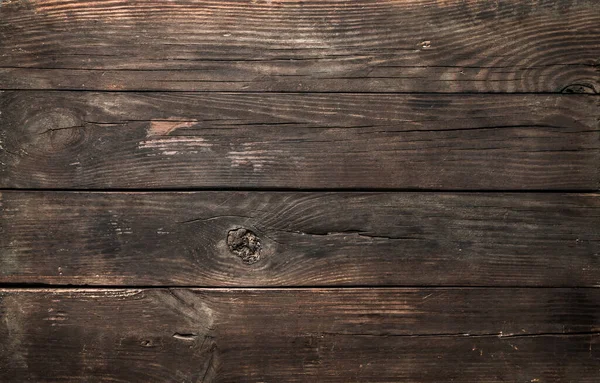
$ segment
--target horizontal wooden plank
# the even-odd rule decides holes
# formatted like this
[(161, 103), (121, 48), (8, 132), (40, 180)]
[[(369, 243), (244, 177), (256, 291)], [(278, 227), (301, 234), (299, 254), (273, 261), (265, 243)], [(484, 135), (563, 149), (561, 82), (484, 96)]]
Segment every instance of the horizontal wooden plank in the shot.
[(387, 286), (600, 286), (600, 195), (545, 194), (340, 193), (232, 192), (141, 193), (3, 192), (0, 201), (0, 283), (26, 283), (139, 286), (150, 285), (177, 286), (334, 286), (338, 285)]
[(167, 381), (190, 382), (465, 382), (597, 382), (600, 359), (600, 289), (432, 289), (256, 290), (177, 290), (1, 290), (0, 295), (0, 377), (3, 382), (163, 382)]
[(68, 0), (5, 0), (0, 3), (0, 88), (13, 89), (268, 91), (446, 92), (572, 92), (599, 93), (600, 17), (597, 0), (551, 0), (490, 2), (485, 0), (310, 0), (306, 1), (286, 0), (187, 0), (159, 1), (112, 0), (90, 1)]
[(393, 188), (451, 190), (598, 190), (600, 174), (600, 98), (578, 95), (485, 95), (315, 94), (48, 92), (17, 91), (0, 93), (0, 188), (73, 188), (77, 189), (226, 187), (259, 188)]

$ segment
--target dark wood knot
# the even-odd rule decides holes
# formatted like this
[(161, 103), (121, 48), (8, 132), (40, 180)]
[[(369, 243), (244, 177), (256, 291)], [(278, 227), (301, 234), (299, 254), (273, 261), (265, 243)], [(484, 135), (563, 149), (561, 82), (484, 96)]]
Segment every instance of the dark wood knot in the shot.
[(581, 83), (583, 84), (572, 84), (563, 88), (560, 93), (565, 93), (570, 94), (574, 93), (579, 94), (596, 94), (598, 93), (594, 87), (595, 86), (593, 86), (589, 84), (585, 84)]
[(246, 264), (251, 264), (255, 263), (260, 259), (261, 245), (260, 239), (256, 235), (256, 234), (249, 230), (244, 228), (239, 228), (228, 231), (227, 244), (230, 251), (234, 254), (241, 258), (242, 262)]

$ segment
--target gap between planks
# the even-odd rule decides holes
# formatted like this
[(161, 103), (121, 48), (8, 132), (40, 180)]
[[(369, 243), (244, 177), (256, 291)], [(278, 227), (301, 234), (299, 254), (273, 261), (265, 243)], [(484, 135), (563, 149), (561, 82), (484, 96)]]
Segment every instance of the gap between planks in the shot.
[(380, 193), (384, 194), (388, 193), (420, 193), (443, 194), (540, 194), (558, 194), (591, 195), (600, 193), (600, 188), (580, 189), (505, 189), (498, 190), (480, 189), (454, 189), (446, 188), (440, 189), (418, 188), (286, 188), (260, 187), (256, 188), (240, 187), (214, 188), (192, 187), (188, 188), (176, 187), (166, 187), (164, 188), (56, 188), (0, 188), (0, 193), (5, 192), (28, 192), (87, 193), (104, 193), (108, 194), (129, 193), (142, 193), (146, 194), (157, 193), (186, 193), (209, 192), (254, 192), (287, 193), (293, 192), (302, 193)]
[(267, 94), (273, 95), (282, 94), (296, 94), (300, 95), (309, 94), (330, 94), (353, 95), (374, 95), (378, 96), (395, 95), (417, 95), (464, 96), (485, 95), (504, 96), (527, 95), (546, 95), (570, 97), (578, 97), (583, 96), (600, 98), (600, 94), (596, 93), (554, 92), (477, 92), (473, 91), (455, 92), (435, 92), (413, 91), (384, 92), (362, 91), (279, 91), (243, 91), (197, 90), (191, 90), (187, 89), (175, 90), (138, 89), (124, 90), (94, 89), (68, 88), (0, 88), (0, 92), (53, 92), (110, 93), (114, 94), (125, 93), (192, 93), (205, 94), (203, 93), (256, 95)]
[(266, 291), (315, 291), (320, 290), (343, 291), (392, 290), (410, 290), (414, 289), (442, 290), (517, 290), (525, 289), (530, 290), (564, 289), (585, 290), (594, 290), (600, 288), (600, 285), (594, 286), (554, 286), (550, 285), (544, 286), (518, 285), (507, 286), (501, 285), (342, 285), (338, 286), (334, 285), (296, 286), (291, 285), (273, 286), (257, 286), (245, 285), (226, 287), (195, 285), (124, 285), (114, 284), (110, 285), (72, 284), (64, 285), (37, 283), (0, 283), (0, 290), (16, 292), (87, 292), (137, 290), (202, 290), (227, 292), (228, 291), (251, 291), (255, 290)]

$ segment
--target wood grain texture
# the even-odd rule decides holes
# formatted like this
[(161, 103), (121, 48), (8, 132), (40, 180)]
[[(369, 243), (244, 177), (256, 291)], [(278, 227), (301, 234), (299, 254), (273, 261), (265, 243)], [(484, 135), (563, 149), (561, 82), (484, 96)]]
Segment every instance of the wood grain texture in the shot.
[(43, 382), (260, 382), (473, 382), (597, 382), (600, 359), (600, 289), (430, 289), (186, 290), (1, 290), (0, 295), (0, 333), (4, 340), (0, 347), (0, 378), (7, 383), (28, 381)]
[[(1, 195), (0, 226), (0, 283), (27, 283), (128, 286), (399, 286), (600, 286), (600, 195), (556, 194), (328, 193), (239, 192), (148, 193), (9, 192)], [(230, 230), (247, 229), (257, 237), (260, 249), (252, 253), (250, 244), (231, 246)], [(244, 249), (248, 250), (246, 262), (242, 259)]]
[(189, 0), (161, 1), (4, 0), (0, 4), (0, 89), (168, 90), (239, 91), (438, 92), (600, 92), (600, 9), (596, 0), (510, 0), (495, 2), (480, 0), (307, 0)]
[(0, 0), (0, 382), (242, 383), (315, 382), (442, 383), (598, 383), (600, 374), (600, 51), (600, 0)]
[(67, 188), (71, 189), (142, 188), (373, 188), (457, 190), (598, 190), (600, 174), (600, 98), (580, 95), (490, 95), (306, 94), (26, 92), (18, 91), (0, 93), (0, 186), (7, 188)]

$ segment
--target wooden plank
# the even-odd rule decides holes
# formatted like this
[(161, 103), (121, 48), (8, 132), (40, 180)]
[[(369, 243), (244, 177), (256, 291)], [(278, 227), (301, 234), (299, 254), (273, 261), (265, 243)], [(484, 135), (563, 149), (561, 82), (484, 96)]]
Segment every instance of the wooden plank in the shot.
[(188, 0), (158, 1), (113, 0), (91, 1), (67, 0), (5, 0), (0, 3), (0, 89), (169, 90), (240, 91), (441, 92), (572, 92), (599, 93), (600, 15), (597, 0), (550, 0), (489, 2), (484, 0), (310, 0), (306, 1), (284, 0)]
[(189, 382), (449, 382), (597, 382), (600, 359), (600, 289), (432, 289), (208, 290), (1, 290), (0, 355), (0, 377), (3, 382), (160, 382), (168, 381)]
[(335, 193), (239, 192), (149, 193), (10, 192), (1, 195), (0, 230), (0, 283), (38, 283), (62, 285), (179, 286), (432, 286), (600, 286), (600, 195), (551, 194)]
[(78, 189), (129, 188), (185, 188), (198, 187), (221, 188), (384, 188), (458, 190), (598, 190), (600, 174), (600, 98), (579, 95), (490, 95), (306, 94), (23, 92), (16, 91), (0, 94), (0, 182), (0, 188), (74, 188)]

